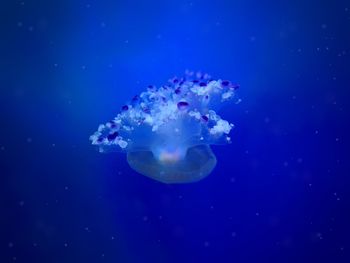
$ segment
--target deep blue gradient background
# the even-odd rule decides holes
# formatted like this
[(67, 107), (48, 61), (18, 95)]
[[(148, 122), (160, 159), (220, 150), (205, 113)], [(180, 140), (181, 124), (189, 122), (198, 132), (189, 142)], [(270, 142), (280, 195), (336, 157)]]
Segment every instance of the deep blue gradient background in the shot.
[[(350, 1), (249, 1), (99, 1), (95, 0), (23, 1), (0, 1), (0, 262), (74, 263), (81, 262), (350, 262), (350, 173), (349, 142), (350, 34)], [(201, 182), (185, 185), (164, 185), (137, 174), (130, 169), (123, 154), (99, 154), (87, 140), (99, 124), (111, 119), (125, 102), (150, 84), (161, 85), (174, 75), (181, 75), (185, 69), (202, 70), (217, 78), (229, 79), (242, 85), (239, 94), (243, 103), (224, 106), (219, 114), (235, 124), (231, 145), (213, 147), (219, 163), (213, 173)]]

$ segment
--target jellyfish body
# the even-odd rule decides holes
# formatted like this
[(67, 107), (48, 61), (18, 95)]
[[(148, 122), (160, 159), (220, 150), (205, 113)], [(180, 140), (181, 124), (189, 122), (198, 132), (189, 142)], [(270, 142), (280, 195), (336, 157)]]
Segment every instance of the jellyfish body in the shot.
[(166, 183), (186, 183), (198, 181), (210, 174), (216, 164), (216, 158), (208, 145), (199, 145), (188, 148), (184, 158), (179, 159), (175, 152), (175, 157), (168, 155), (169, 158), (161, 161), (155, 157), (151, 151), (141, 151), (129, 152), (127, 155), (127, 160), (130, 166), (136, 171), (153, 179)]
[(147, 90), (138, 96), (134, 96), (129, 104), (122, 106), (121, 112), (112, 120), (99, 126), (98, 130), (90, 137), (93, 145), (97, 145), (101, 152), (118, 151), (127, 152), (127, 160), (131, 168), (141, 174), (164, 183), (184, 183), (198, 181), (210, 174), (216, 164), (216, 158), (209, 145), (230, 143), (229, 133), (234, 125), (223, 119), (214, 111), (224, 102), (232, 99), (238, 86), (226, 80), (214, 80), (207, 74), (187, 72), (184, 78), (172, 78), (168, 84), (157, 89), (153, 86), (149, 86)]

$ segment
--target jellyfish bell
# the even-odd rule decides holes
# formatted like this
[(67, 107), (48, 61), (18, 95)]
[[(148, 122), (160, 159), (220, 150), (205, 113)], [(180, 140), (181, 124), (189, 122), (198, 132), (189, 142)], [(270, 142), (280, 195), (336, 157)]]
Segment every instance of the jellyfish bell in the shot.
[(216, 164), (216, 158), (209, 145), (227, 144), (231, 141), (229, 134), (234, 125), (219, 116), (214, 109), (220, 108), (223, 103), (232, 99), (238, 86), (226, 80), (212, 80), (209, 75), (200, 73), (186, 72), (185, 77), (171, 79), (169, 84), (158, 89), (153, 86), (140, 94), (135, 100), (135, 95), (130, 104), (124, 105), (121, 111), (113, 120), (99, 126), (98, 130), (90, 137), (92, 144), (98, 146), (100, 152), (118, 151), (127, 153), (127, 162), (133, 170), (148, 177), (164, 183), (185, 183), (198, 181), (204, 178), (212, 172)]
[(187, 183), (199, 181), (210, 174), (216, 165), (216, 158), (208, 145), (199, 145), (188, 148), (184, 157), (180, 158), (175, 152), (175, 155), (170, 154), (165, 157), (160, 159), (154, 156), (153, 151), (143, 151), (127, 152), (127, 160), (130, 167), (139, 173), (156, 180), (165, 183)]
[(160, 149), (155, 157), (159, 162), (165, 165), (175, 164), (181, 161), (185, 158), (185, 154), (183, 150), (179, 148), (171, 149), (167, 149), (167, 148), (165, 149)]

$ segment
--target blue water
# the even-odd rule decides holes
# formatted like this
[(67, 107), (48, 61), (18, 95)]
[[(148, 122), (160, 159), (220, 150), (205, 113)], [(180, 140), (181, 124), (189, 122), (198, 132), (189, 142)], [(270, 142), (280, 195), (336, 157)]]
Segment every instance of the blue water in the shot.
[[(349, 142), (350, 34), (350, 2), (345, 0), (331, 1), (249, 1), (86, 1), (0, 1), (0, 261), (1, 262), (69, 263), (74, 262), (249, 262), (350, 262), (350, 173)], [(223, 106), (219, 114), (235, 124), (230, 145), (212, 147), (219, 161), (213, 173), (200, 182), (182, 185), (166, 185), (147, 178), (130, 169), (123, 154), (99, 154), (88, 139), (98, 125), (113, 118), (123, 104), (149, 84), (162, 85), (169, 77), (182, 74), (185, 69), (202, 70), (217, 78), (229, 79), (240, 84), (239, 96), (242, 103)]]

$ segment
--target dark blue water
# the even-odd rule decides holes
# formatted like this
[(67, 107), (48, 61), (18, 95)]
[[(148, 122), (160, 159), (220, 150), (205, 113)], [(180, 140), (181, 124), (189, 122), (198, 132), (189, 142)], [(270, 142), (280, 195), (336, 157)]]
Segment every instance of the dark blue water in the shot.
[[(0, 262), (68, 263), (73, 262), (288, 262), (350, 262), (350, 141), (349, 108), (350, 68), (350, 1), (330, 1), (242, 1), (87, 1), (11, 1), (0, 2)], [(218, 163), (213, 173), (201, 182), (183, 185), (166, 185), (149, 179), (130, 170), (124, 154), (99, 154), (88, 140), (99, 124), (112, 119), (126, 101), (150, 84), (161, 85), (170, 77), (182, 74), (185, 69), (202, 70), (217, 78), (229, 79), (242, 85), (239, 92), (242, 103), (224, 106), (219, 114), (235, 124), (230, 145), (213, 147)]]

